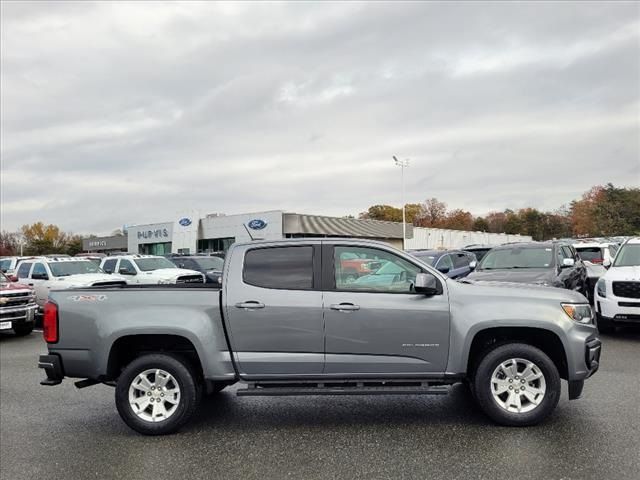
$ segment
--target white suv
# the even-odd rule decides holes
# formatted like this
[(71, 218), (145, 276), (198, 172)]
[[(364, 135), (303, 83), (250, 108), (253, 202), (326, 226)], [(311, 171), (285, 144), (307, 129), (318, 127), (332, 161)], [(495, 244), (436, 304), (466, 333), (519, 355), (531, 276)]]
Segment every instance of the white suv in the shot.
[(126, 285), (127, 281), (124, 277), (108, 275), (101, 270), (96, 264), (90, 260), (66, 257), (38, 257), (22, 261), (18, 267), (16, 275), (20, 283), (33, 287), (37, 303), (41, 311), (47, 300), (50, 290), (55, 290), (93, 286)]
[(127, 277), (129, 284), (171, 284), (194, 283), (205, 283), (205, 277), (202, 273), (192, 270), (179, 268), (167, 259), (161, 256), (145, 255), (126, 255), (122, 256), (112, 256), (103, 258), (100, 266), (107, 273), (117, 273)]
[(640, 236), (629, 240), (620, 247), (608, 271), (598, 280), (594, 293), (596, 311), (598, 318), (598, 327), (601, 332), (613, 332), (616, 325), (629, 324), (640, 325)]

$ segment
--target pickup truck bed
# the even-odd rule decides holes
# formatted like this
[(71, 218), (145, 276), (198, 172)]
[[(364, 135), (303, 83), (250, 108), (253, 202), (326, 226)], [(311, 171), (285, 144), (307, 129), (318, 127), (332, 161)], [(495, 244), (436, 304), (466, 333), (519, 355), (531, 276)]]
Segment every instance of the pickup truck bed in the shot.
[[(116, 406), (125, 422), (140, 433), (153, 434), (173, 432), (189, 419), (202, 392), (213, 393), (238, 380), (248, 385), (238, 391), (238, 395), (444, 394), (452, 383), (466, 381), (483, 410), (497, 422), (508, 425), (529, 425), (540, 422), (554, 409), (560, 394), (560, 378), (568, 381), (570, 399), (579, 398), (585, 380), (598, 369), (601, 348), (591, 309), (582, 294), (561, 289), (503, 284), (464, 283), (453, 281), (413, 257), (378, 242), (337, 239), (303, 240), (234, 244), (226, 257), (220, 290), (210, 284), (109, 287), (52, 292), (45, 308), (44, 335), (50, 352), (39, 359), (47, 374), (46, 385), (58, 384), (67, 376), (82, 379), (77, 385), (83, 387), (102, 382), (116, 386)], [(376, 271), (354, 280), (342, 274), (338, 253), (343, 251), (376, 261)]]

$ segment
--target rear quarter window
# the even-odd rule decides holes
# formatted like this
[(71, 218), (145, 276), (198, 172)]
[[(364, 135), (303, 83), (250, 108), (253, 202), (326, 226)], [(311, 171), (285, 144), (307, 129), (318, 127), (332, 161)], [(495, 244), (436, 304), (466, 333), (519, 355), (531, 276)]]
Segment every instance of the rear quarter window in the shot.
[(304, 290), (311, 290), (313, 286), (313, 246), (297, 246), (295, 247), (284, 247), (262, 248), (249, 250), (245, 255), (243, 271), (243, 281), (247, 284), (259, 287), (275, 289)]
[(32, 265), (32, 263), (23, 263), (25, 262), (21, 263), (18, 269), (17, 274), (18, 278), (27, 278)]

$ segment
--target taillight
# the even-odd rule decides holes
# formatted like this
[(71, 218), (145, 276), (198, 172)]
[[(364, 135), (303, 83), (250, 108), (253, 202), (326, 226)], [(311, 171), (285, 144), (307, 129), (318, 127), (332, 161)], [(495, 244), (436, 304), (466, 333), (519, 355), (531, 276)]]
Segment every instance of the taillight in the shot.
[(43, 334), (44, 340), (48, 343), (58, 343), (58, 307), (56, 303), (49, 301), (44, 305), (43, 330)]

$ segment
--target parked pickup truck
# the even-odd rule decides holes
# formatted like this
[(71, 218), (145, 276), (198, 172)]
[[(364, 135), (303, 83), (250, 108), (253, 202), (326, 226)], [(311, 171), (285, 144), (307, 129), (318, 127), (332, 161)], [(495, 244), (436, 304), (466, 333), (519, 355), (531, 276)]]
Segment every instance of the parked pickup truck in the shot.
[[(57, 385), (66, 377), (81, 378), (75, 385), (80, 388), (102, 382), (115, 386), (115, 405), (126, 424), (142, 434), (162, 434), (175, 431), (190, 419), (203, 392), (213, 393), (239, 381), (247, 386), (236, 391), (243, 395), (443, 394), (456, 382), (466, 382), (482, 410), (499, 424), (521, 426), (539, 423), (553, 411), (561, 395), (561, 379), (567, 380), (570, 400), (580, 397), (585, 380), (598, 369), (601, 346), (591, 308), (583, 295), (571, 290), (509, 284), (467, 284), (454, 281), (412, 256), (383, 243), (337, 239), (294, 239), (269, 242), (235, 243), (225, 259), (221, 289), (212, 284), (104, 287), (52, 292), (45, 308), (43, 333), (49, 352), (39, 358), (39, 366), (47, 372), (43, 385)], [(399, 271), (363, 285), (348, 281), (342, 271), (344, 253), (395, 263)]]

